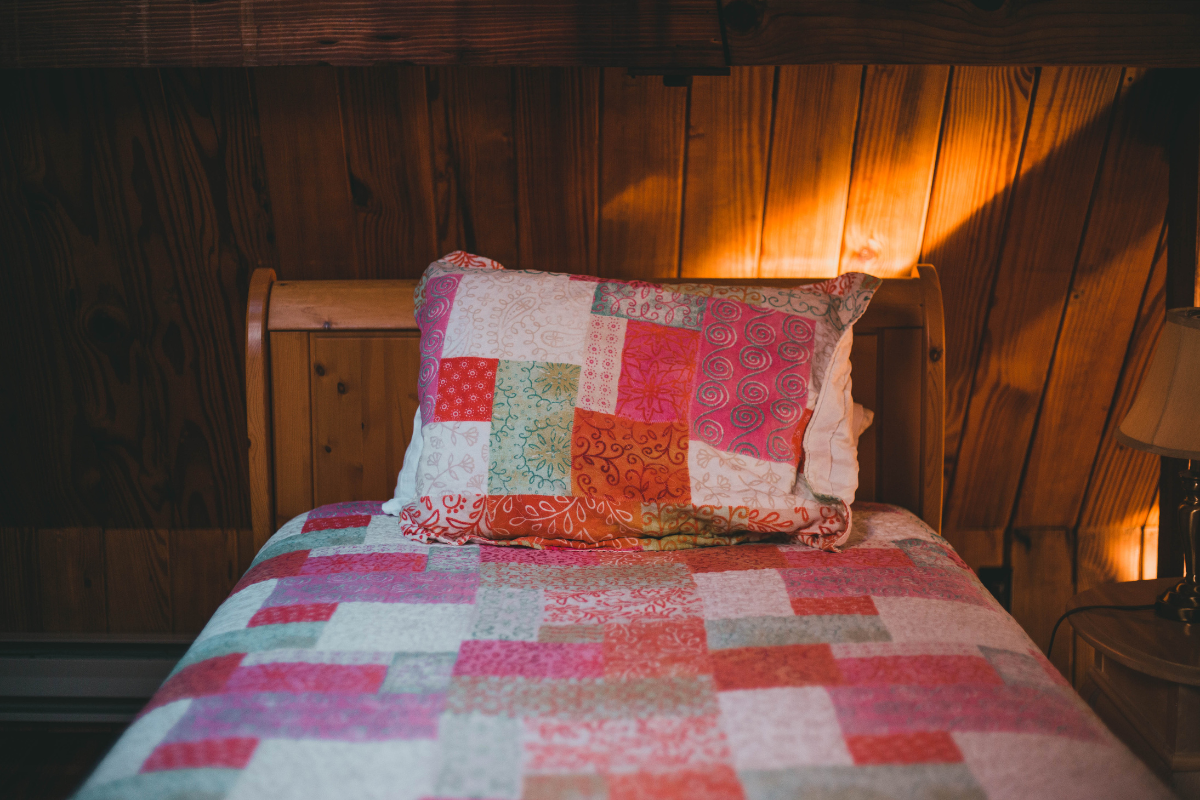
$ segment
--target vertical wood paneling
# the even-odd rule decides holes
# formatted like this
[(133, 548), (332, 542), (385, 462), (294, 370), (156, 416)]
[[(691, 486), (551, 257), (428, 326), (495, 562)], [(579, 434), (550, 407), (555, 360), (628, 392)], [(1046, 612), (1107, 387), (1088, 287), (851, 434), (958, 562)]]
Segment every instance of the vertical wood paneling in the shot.
[(1131, 337), (1110, 411), (1096, 455), (1078, 521), (1079, 526), (1087, 528), (1121, 527), (1137, 524), (1137, 515), (1153, 509), (1158, 491), (1158, 457), (1123, 445), (1115, 440), (1115, 430), (1130, 409), (1153, 356), (1154, 349), (1165, 320), (1166, 252), (1161, 249), (1156, 258), (1140, 303), (1137, 320)]
[(507, 68), (447, 68), (431, 67), (427, 69), (427, 85), (434, 163), (434, 188), (439, 256), (457, 249), (485, 255), (513, 268), (519, 265), (516, 200), (516, 160), (513, 127), (513, 75)]
[(280, 279), (353, 278), (361, 276), (357, 250), (357, 226), (351, 196), (337, 80), (334, 70), (325, 66), (255, 69), (254, 78), (265, 168), (279, 255), (279, 275)]
[(337, 337), (313, 336), (310, 340), (313, 455), (313, 502), (315, 506), (361, 496), (364, 468), (364, 436), (365, 422), (363, 418), (365, 391), (362, 381), (362, 339)]
[[(1076, 591), (1081, 592), (1106, 582), (1139, 580), (1141, 570), (1143, 527), (1139, 526), (1116, 528), (1080, 528), (1077, 534), (1075, 555), (1077, 579)], [(1073, 681), (1076, 686), (1081, 685), (1084, 676), (1092, 663), (1094, 650), (1083, 641), (1074, 636)]]
[(170, 632), (172, 628), (171, 609), (171, 586), (169, 564), (169, 536), (167, 531), (155, 529), (106, 529), (104, 534), (108, 619), (108, 631), (114, 633)]
[[(947, 473), (957, 456), (962, 424), (997, 269), (1032, 96), (1035, 72), (1032, 68), (956, 67), (949, 87), (944, 124), (922, 247), (921, 261), (937, 267), (943, 293), (946, 329), (946, 433)], [(997, 539), (977, 545), (999, 558), (1002, 542)], [(976, 543), (960, 540), (955, 547), (976, 550)]]
[[(1052, 626), (1075, 592), (1072, 579), (1073, 548), (1070, 533), (1066, 529), (1019, 529), (1012, 532), (1011, 561), (1013, 573), (1013, 599), (1011, 613), (1043, 652), (1048, 645)], [(1061, 630), (1049, 658), (1064, 676), (1070, 677), (1071, 637)]]
[(408, 444), (413, 434), (414, 415), (419, 407), (416, 379), (420, 364), (419, 337), (410, 335), (369, 338), (361, 340), (361, 376), (363, 411), (362, 433), (363, 439), (363, 461), (362, 496), (386, 499), (392, 495)]
[(307, 332), (281, 331), (270, 334), (271, 371), (273, 416), (272, 423), (276, 509), (276, 528), (294, 517), (313, 508), (313, 449), (310, 381), (313, 375), (313, 365), (310, 360), (310, 336)]
[[(921, 484), (920, 479), (921, 446), (919, 429), (902, 424), (902, 420), (916, 418), (920, 415), (923, 356), (921, 329), (887, 329), (882, 332), (879, 345), (880, 384), (889, 387), (889, 392), (878, 412), (883, 434), (879, 443), (879, 463), (889, 465), (889, 469), (879, 471), (877, 481), (877, 499), (883, 502), (895, 503), (920, 513)], [(908, 469), (899, 469), (896, 465), (905, 465)]]
[(1070, 526), (1075, 524), (1083, 499), (1092, 461), (1098, 449), (1138, 311), (1135, 298), (1140, 298), (1152, 266), (1166, 211), (1167, 166), (1160, 133), (1168, 127), (1170, 104), (1161, 82), (1149, 82), (1142, 71), (1127, 70), (1117, 108), (1115, 122), (1104, 157), (1057, 344), (1013, 523), (1017, 527), (1032, 525)]
[(418, 278), (428, 264), (438, 256), (434, 215), (431, 142), (425, 75), (422, 67), (382, 67), (336, 71), (350, 195), (355, 219), (355, 241), (361, 278)]
[(172, 628), (175, 633), (195, 633), (201, 630), (216, 609), (232, 589), (238, 577), (238, 552), (237, 531), (227, 529), (189, 529), (169, 531), (169, 549), (170, 555)]
[(681, 276), (687, 277), (755, 277), (758, 271), (770, 138), (770, 126), (775, 69), (770, 67), (734, 67), (730, 77), (697, 77), (693, 80), (688, 131), (688, 148), (683, 215)]
[(675, 276), (678, 266), (688, 88), (664, 86), (662, 79), (653, 76), (631, 77), (623, 69), (605, 69), (601, 143), (599, 276), (646, 280)]
[(939, 66), (868, 66), (865, 71), (839, 272), (862, 271), (882, 277), (906, 276), (917, 263), (937, 150), (950, 68)]
[(38, 535), (36, 529), (0, 527), (0, 632), (27, 632), (40, 631), (42, 627), (40, 607), (40, 568), (38, 556)]
[(1088, 207), (1080, 198), (1091, 196), (1108, 127), (1109, 111), (1122, 71), (1110, 68), (1044, 68), (1040, 78), (997, 281), (981, 349), (948, 502), (946, 523), (949, 528), (992, 529), (1008, 526), (1039, 403), (1042, 396)]
[(851, 162), (863, 68), (855, 66), (781, 66), (776, 97), (768, 191), (764, 216), (759, 277), (828, 277), (837, 275), (850, 181)]
[(592, 68), (550, 69), (542, 68), (521, 68), (514, 70), (515, 96), (515, 134), (517, 161), (517, 210), (519, 264), (521, 268), (595, 275), (597, 270), (599, 141), (601, 70)]
[(103, 533), (98, 527), (38, 530), (38, 556), (42, 629), (48, 632), (105, 632), (107, 625)]

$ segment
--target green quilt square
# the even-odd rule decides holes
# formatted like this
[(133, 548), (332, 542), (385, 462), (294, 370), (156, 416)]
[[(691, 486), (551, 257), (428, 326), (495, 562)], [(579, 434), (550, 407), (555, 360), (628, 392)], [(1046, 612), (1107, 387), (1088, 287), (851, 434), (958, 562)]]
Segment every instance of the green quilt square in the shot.
[(491, 422), (489, 477), (489, 494), (571, 495), (571, 436), (580, 372), (579, 365), (543, 362), (527, 362), (500, 360), (497, 372)]

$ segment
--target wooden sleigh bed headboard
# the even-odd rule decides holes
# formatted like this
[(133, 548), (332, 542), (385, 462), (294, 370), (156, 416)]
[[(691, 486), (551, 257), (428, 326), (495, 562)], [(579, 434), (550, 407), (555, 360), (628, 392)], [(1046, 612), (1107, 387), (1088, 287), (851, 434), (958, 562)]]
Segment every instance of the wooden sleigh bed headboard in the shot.
[[(322, 504), (354, 500), (382, 500), (391, 498), (417, 411), (418, 333), (414, 317), (413, 280), (277, 281), (273, 270), (257, 269), (251, 279), (248, 310), (246, 376), (252, 517), (256, 550), (284, 521)], [(935, 268), (920, 265), (912, 278), (886, 279), (855, 329), (852, 354), (854, 399), (875, 412), (875, 421), (860, 441), (860, 499), (894, 503), (910, 509), (940, 532), (943, 487), (944, 321), (940, 286)], [(703, 280), (714, 284), (793, 286), (812, 280)]]

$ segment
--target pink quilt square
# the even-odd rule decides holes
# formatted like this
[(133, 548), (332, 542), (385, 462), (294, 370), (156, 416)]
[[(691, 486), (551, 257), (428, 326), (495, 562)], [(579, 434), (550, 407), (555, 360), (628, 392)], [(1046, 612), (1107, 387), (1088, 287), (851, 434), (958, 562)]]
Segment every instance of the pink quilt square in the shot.
[(243, 769), (249, 761), (258, 745), (259, 739), (251, 737), (227, 737), (194, 741), (164, 743), (158, 746), (141, 766), (140, 772), (144, 773), (179, 769), (220, 768)]
[(842, 569), (855, 569), (912, 568), (916, 566), (903, 551), (897, 548), (859, 547), (846, 549), (840, 553), (832, 553), (808, 548), (804, 550), (790, 549), (783, 551), (784, 557), (791, 568), (806, 569), (826, 569), (832, 567)]
[(218, 694), (223, 691), (229, 678), (239, 667), (246, 653), (234, 653), (205, 660), (185, 667), (166, 681), (155, 694), (151, 701), (141, 713), (143, 715), (154, 708), (162, 706), (180, 699)]
[(719, 451), (733, 452), (768, 461), (797, 465), (800, 455), (793, 442), (807, 403), (814, 339), (814, 323), (797, 315), (763, 309), (732, 300), (714, 298), (709, 302), (700, 341), (699, 367), (690, 404), (691, 437)]
[(307, 575), (349, 573), (363, 573), (384, 571), (395, 572), (419, 572), (425, 570), (427, 559), (426, 553), (404, 553), (375, 552), (377, 553), (352, 553), (310, 557), (300, 568), (298, 575)]
[(528, 678), (542, 678), (561, 679), (602, 677), (604, 673), (602, 645), (593, 643), (579, 644), (490, 640), (491, 641), (469, 640), (462, 643), (453, 672), (453, 676), (520, 676)]
[(678, 558), (687, 564), (691, 573), (702, 573), (786, 568), (789, 564), (778, 547), (771, 545), (745, 544), (736, 546), (696, 548), (679, 551)]
[(272, 579), (296, 576), (309, 556), (310, 550), (299, 550), (283, 554), (266, 560), (256, 565), (246, 572), (235, 586), (231, 594), (236, 594), (251, 585)]
[(697, 361), (699, 335), (697, 331), (633, 320), (629, 320), (625, 332), (615, 413), (619, 416), (644, 422), (686, 421)]
[(731, 755), (717, 715), (707, 716), (653, 717), (630, 719), (580, 719), (524, 718), (523, 725), (524, 770), (528, 773), (558, 773), (664, 771), (711, 768), (731, 762)]
[(353, 665), (299, 662), (275, 662), (240, 668), (230, 675), (225, 688), (226, 692), (252, 693), (257, 692), (279, 692), (294, 693), (317, 692), (325, 694), (343, 693), (352, 694), (375, 694), (386, 679), (387, 666), (376, 664)]
[(473, 421), (491, 421), (492, 411), (498, 365), (498, 360), (493, 358), (453, 357), (440, 360), (435, 410), (430, 422)]
[(357, 527), (365, 527), (370, 524), (371, 514), (356, 514), (336, 517), (308, 518), (301, 531), (305, 533), (312, 531), (342, 529)]
[(930, 686), (954, 684), (986, 685), (1003, 683), (1003, 679), (986, 659), (980, 656), (954, 655), (897, 655), (860, 658), (843, 658), (836, 661), (847, 685), (872, 685), (883, 686), (904, 684)]
[(337, 607), (337, 603), (314, 603), (312, 604), (297, 604), (274, 606), (260, 609), (252, 616), (247, 626), (248, 628), (266, 625), (284, 624), (298, 622), (320, 622), (329, 621)]
[(882, 735), (869, 735), (847, 736), (845, 741), (856, 765), (885, 764), (958, 763), (963, 762), (963, 755), (949, 733), (944, 731), (917, 731), (917, 732)]

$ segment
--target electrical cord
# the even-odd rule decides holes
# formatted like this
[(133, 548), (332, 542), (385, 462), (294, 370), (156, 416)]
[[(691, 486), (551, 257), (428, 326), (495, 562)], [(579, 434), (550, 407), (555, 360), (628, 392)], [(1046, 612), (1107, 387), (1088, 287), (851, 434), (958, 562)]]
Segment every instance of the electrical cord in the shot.
[(1083, 611), (1104, 609), (1113, 610), (1126, 610), (1130, 611), (1139, 610), (1149, 610), (1155, 608), (1155, 603), (1149, 604), (1137, 605), (1089, 605), (1077, 607), (1069, 610), (1060, 616), (1053, 627), (1048, 647), (1046, 653), (1048, 659), (1053, 651), (1053, 645), (1057, 631), (1062, 622), (1072, 615)]

